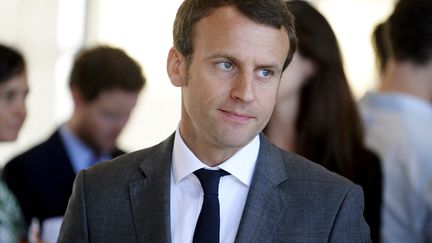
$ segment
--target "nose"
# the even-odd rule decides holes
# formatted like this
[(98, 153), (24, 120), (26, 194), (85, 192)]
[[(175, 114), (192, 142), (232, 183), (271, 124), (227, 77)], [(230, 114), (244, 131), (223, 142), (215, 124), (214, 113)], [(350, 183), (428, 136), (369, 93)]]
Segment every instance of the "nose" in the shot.
[(237, 78), (233, 81), (233, 86), (231, 92), (231, 97), (236, 100), (239, 101), (247, 103), (251, 102), (255, 100), (255, 93), (253, 83), (253, 73), (246, 72), (244, 71), (239, 74)]
[(14, 112), (20, 119), (24, 120), (27, 114), (27, 109), (25, 101), (25, 98), (20, 98), (15, 101), (14, 108)]
[(116, 134), (120, 134), (123, 129), (127, 123), (129, 119), (130, 114), (125, 114), (127, 115), (121, 115), (123, 116), (119, 117), (115, 123), (114, 129)]

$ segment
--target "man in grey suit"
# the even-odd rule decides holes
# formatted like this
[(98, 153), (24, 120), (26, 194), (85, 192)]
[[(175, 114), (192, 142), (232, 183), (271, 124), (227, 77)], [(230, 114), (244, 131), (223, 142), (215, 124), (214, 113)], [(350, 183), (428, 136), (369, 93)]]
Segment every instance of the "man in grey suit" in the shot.
[[(293, 19), (283, 1), (267, 0), (185, 0), (178, 11), (174, 25), (174, 46), (168, 54), (167, 69), (172, 84), (182, 89), (182, 110), (180, 123), (176, 132), (163, 142), (153, 147), (125, 155), (83, 171), (77, 176), (62, 227), (59, 242), (370, 242), (369, 229), (363, 217), (363, 196), (360, 188), (347, 180), (301, 157), (282, 151), (274, 146), (260, 133), (270, 118), (275, 103), (282, 72), (289, 63), (296, 48)], [(208, 174), (218, 173), (215, 192), (209, 192), (201, 173)], [(211, 211), (211, 217), (200, 217)], [(205, 239), (209, 234), (216, 237)]]

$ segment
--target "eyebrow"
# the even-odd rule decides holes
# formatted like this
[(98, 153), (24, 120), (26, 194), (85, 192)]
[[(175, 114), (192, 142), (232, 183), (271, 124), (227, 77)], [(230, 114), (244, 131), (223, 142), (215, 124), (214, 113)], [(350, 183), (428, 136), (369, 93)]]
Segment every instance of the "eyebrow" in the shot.
[(282, 67), (278, 66), (280, 65), (274, 64), (270, 64), (272, 65), (259, 65), (258, 68), (261, 69), (269, 69), (274, 70), (272, 71), (276, 74), (277, 73), (282, 73)]
[[(235, 63), (240, 63), (240, 62), (237, 58), (232, 55), (226, 54), (215, 54), (208, 57), (209, 60), (220, 58), (231, 60)], [(282, 66), (281, 66), (277, 64), (264, 64), (262, 65), (258, 65), (257, 68), (260, 69), (271, 69), (275, 71), (276, 72), (282, 72)]]
[(214, 59), (221, 58), (231, 60), (233, 60), (235, 62), (239, 62), (234, 56), (226, 54), (215, 54), (210, 56), (206, 59), (212, 60)]

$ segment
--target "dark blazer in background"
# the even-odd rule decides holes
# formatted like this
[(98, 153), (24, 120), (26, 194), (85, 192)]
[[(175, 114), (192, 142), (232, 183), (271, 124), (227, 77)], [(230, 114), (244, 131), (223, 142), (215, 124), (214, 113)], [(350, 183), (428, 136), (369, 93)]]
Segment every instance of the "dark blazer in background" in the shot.
[[(34, 216), (39, 218), (40, 222), (51, 217), (63, 216), (66, 210), (69, 198), (71, 194), (74, 180), (76, 175), (71, 162), (66, 152), (65, 147), (60, 137), (59, 130), (56, 130), (49, 139), (14, 158), (6, 164), (2, 174), (5, 181), (10, 189), (16, 196), (19, 202), (28, 226)], [(114, 157), (124, 153), (120, 151), (116, 151), (113, 155)]]
[[(331, 172), (318, 165), (303, 158), (283, 151), (270, 144), (265, 137), (260, 135), (261, 145), (252, 181), (235, 242), (370, 242), (369, 229), (363, 217), (363, 198), (361, 188), (346, 179)], [(153, 147), (125, 155), (111, 161), (102, 163), (79, 173), (75, 181), (72, 196), (62, 225), (59, 243), (98, 242), (170, 242), (170, 183), (172, 152), (174, 135), (163, 142)]]

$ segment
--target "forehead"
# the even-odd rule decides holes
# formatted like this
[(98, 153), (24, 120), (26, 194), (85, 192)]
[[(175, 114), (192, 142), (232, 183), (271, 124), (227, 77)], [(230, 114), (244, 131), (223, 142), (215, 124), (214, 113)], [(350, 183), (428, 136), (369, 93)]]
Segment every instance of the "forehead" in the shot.
[(195, 27), (194, 42), (194, 56), (198, 51), (202, 54), (209, 55), (222, 52), (230, 52), (225, 54), (235, 56), (254, 57), (263, 62), (280, 62), (284, 62), (288, 53), (289, 43), (288, 32), (283, 28), (278, 29), (274, 27), (256, 22), (246, 17), (233, 7), (229, 6), (225, 6), (215, 10), (209, 15), (200, 20)]
[(101, 92), (95, 99), (87, 103), (87, 105), (97, 107), (104, 108), (102, 107), (111, 108), (128, 109), (128, 107), (134, 106), (136, 102), (138, 96), (138, 92), (132, 91), (126, 91), (119, 89), (112, 89), (114, 90), (109, 90)]
[(0, 83), (0, 89), (12, 88), (20, 88), (27, 89), (28, 87), (26, 73), (23, 72), (23, 73), (18, 74), (13, 76), (9, 79)]

